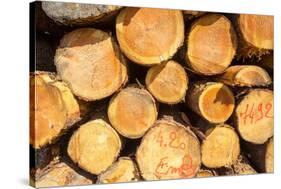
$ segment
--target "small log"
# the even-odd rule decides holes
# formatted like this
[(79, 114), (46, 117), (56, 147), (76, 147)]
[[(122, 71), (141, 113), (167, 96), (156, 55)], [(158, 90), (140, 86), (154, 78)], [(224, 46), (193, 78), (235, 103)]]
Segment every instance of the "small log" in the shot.
[(97, 119), (88, 122), (80, 126), (80, 128), (74, 132), (70, 139), (67, 149), (67, 153), (74, 163), (77, 163), (80, 168), (89, 172), (89, 173), (97, 175), (104, 171), (111, 166), (118, 156), (121, 148), (121, 141), (119, 136), (111, 126), (101, 119)]
[(273, 136), (273, 126), (274, 128), (273, 121), (274, 121), (273, 114), (273, 91), (266, 89), (251, 89), (240, 101), (236, 107), (234, 122), (235, 120), (235, 125), (242, 139), (249, 142), (256, 144), (262, 144), (266, 142), (269, 138)]
[(108, 111), (108, 117), (112, 125), (122, 136), (133, 139), (142, 137), (147, 130), (153, 125), (157, 118), (158, 113), (157, 108), (155, 101), (151, 95), (147, 90), (138, 88), (133, 86), (131, 86), (121, 90), (117, 95), (113, 96), (109, 104)]
[(200, 144), (196, 136), (189, 128), (182, 125), (181, 124), (170, 119), (162, 119), (157, 121), (154, 125), (145, 135), (142, 139), (141, 143), (136, 153), (136, 158), (141, 175), (145, 180), (173, 179), (186, 178), (190, 178), (196, 176), (197, 172), (201, 166)]
[(42, 4), (42, 8), (47, 15), (52, 19), (57, 22), (66, 25), (71, 25), (69, 26), (77, 25), (81, 26), (82, 25), (87, 25), (91, 24), (95, 22), (99, 22), (103, 20), (109, 16), (112, 15), (116, 14), (117, 12), (121, 7), (122, 6), (106, 5), (85, 4), (83, 3), (73, 3), (61, 2), (43, 1)]
[(196, 177), (198, 178), (202, 178), (209, 177), (217, 176), (217, 173), (215, 171), (203, 168), (204, 169), (200, 169), (197, 173)]
[(210, 129), (206, 131), (206, 138), (203, 142), (201, 148), (202, 162), (206, 167), (210, 168), (214, 168), (227, 167), (231, 165), (237, 160), (240, 153), (240, 147), (239, 138), (237, 134), (234, 129), (230, 126), (226, 124), (222, 125), (220, 125)]
[(274, 141), (272, 136), (266, 143), (257, 145), (256, 144), (246, 143), (244, 144), (247, 154), (246, 154), (249, 159), (253, 164), (257, 170), (258, 171), (261, 173), (273, 173), (274, 171)]
[(252, 167), (247, 159), (244, 155), (239, 155), (238, 159), (230, 166), (228, 167), (224, 167), (222, 168), (217, 170), (217, 171), (219, 174), (220, 175), (242, 175), (257, 174), (256, 170)]
[(55, 61), (57, 71), (62, 80), (68, 83), (74, 94), (86, 101), (92, 101), (102, 99), (111, 95), (119, 89), (127, 80), (127, 71), (125, 59), (122, 56), (116, 43), (109, 34), (100, 30), (89, 28), (81, 28), (73, 31), (65, 35), (60, 42), (60, 47), (56, 50)]
[(67, 186), (82, 185), (89, 185), (94, 183), (89, 179), (83, 176), (78, 173), (64, 162), (56, 162), (58, 163), (54, 163), (43, 173), (42, 173), (40, 177), (35, 180), (34, 184), (36, 188), (49, 187)]
[(235, 32), (230, 21), (224, 16), (220, 14), (207, 14), (194, 21), (192, 25), (188, 34), (187, 41), (187, 45), (186, 60), (188, 64), (193, 70), (199, 74), (206, 75), (213, 75), (223, 73), (230, 64), (236, 52), (237, 45), (237, 41)]
[(78, 104), (76, 100), (72, 94), (70, 90), (65, 83), (58, 81), (51, 75), (45, 72), (36, 72), (30, 79), (30, 144), (36, 149), (38, 149), (54, 142), (57, 138), (63, 134), (63, 131), (67, 129), (80, 119), (80, 112)]
[(251, 65), (236, 65), (228, 68), (226, 70), (222, 75), (218, 76), (217, 80), (224, 83), (225, 84), (234, 87), (234, 86), (245, 87), (256, 87), (267, 86), (273, 83), (268, 73), (262, 68), (257, 66)]
[(117, 162), (116, 162), (108, 169), (104, 172), (98, 176), (97, 184), (104, 183), (112, 183), (127, 182), (131, 182), (138, 181), (139, 179), (139, 174), (137, 168), (135, 164), (130, 158), (126, 157), (120, 157)]
[(146, 83), (146, 87), (157, 100), (163, 103), (170, 104), (176, 104), (184, 100), (188, 86), (188, 78), (186, 73), (184, 69), (181, 65), (174, 61), (170, 60), (170, 61), (162, 63), (159, 65), (154, 66), (149, 69), (147, 73), (145, 81)]
[(258, 15), (242, 14), (236, 18), (236, 22), (238, 33), (240, 45), (239, 56), (246, 57), (259, 56), (263, 54), (266, 54), (268, 50), (273, 50), (274, 32), (274, 21), (273, 16)]
[(188, 107), (196, 113), (201, 116), (208, 121), (212, 123), (222, 123), (226, 121), (231, 115), (234, 109), (235, 104), (235, 100), (233, 95), (230, 89), (225, 85), (221, 83), (217, 82), (194, 82), (191, 86), (187, 92), (186, 99), (186, 103)]
[(145, 66), (149, 66), (160, 63), (171, 58), (177, 51), (179, 47), (183, 44), (184, 38), (184, 22), (182, 12), (178, 10), (161, 9), (149, 8), (124, 8), (119, 14), (116, 21), (116, 32), (118, 41), (121, 49), (128, 58), (134, 62)]

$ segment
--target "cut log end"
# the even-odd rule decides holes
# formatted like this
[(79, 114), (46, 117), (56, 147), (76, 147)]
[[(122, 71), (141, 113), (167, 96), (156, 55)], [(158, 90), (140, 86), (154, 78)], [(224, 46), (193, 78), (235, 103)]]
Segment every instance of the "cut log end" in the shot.
[(46, 173), (34, 182), (34, 186), (37, 188), (48, 187), (69, 186), (80, 185), (86, 185), (93, 184), (93, 182), (85, 177), (79, 174), (74, 170), (66, 164), (62, 162), (60, 162), (51, 167)]
[(235, 32), (232, 26), (230, 21), (225, 16), (218, 14), (209, 14), (201, 17), (192, 24), (188, 37), (187, 45), (188, 47), (186, 55), (186, 60), (193, 70), (200, 74), (207, 75), (213, 75), (222, 73), (230, 64), (236, 52), (237, 45), (237, 41)]
[(130, 158), (126, 157), (120, 157), (118, 161), (114, 163), (111, 167), (101, 174), (99, 175), (97, 183), (110, 183), (127, 182), (138, 181), (139, 179), (138, 171), (135, 164)]
[(267, 16), (255, 15), (243, 14), (239, 16), (238, 21), (239, 28), (243, 38), (248, 44), (255, 48), (259, 49), (263, 49), (272, 50), (273, 48), (274, 34), (273, 36), (274, 30), (273, 25), (274, 23), (273, 16)]
[(228, 85), (233, 86), (245, 87), (262, 86), (267, 86), (273, 83), (270, 77), (266, 71), (262, 68), (257, 66), (249, 65), (238, 65), (236, 66), (232, 66), (228, 68), (225, 72), (225, 73), (218, 77), (218, 81), (220, 81)]
[(64, 83), (56, 81), (47, 73), (43, 72), (39, 73), (39, 72), (31, 76), (30, 85), (30, 143), (33, 147), (37, 149), (47, 145), (51, 143), (64, 132), (63, 131), (76, 122), (80, 119), (79, 107), (70, 90)]
[(70, 157), (74, 162), (78, 164), (78, 166), (87, 171), (95, 175), (99, 174), (107, 169), (115, 161), (119, 154), (121, 147), (121, 143), (120, 139), (118, 135), (113, 128), (104, 121), (100, 119), (90, 121), (84, 124), (72, 135), (68, 145), (67, 152)]
[(156, 122), (154, 126), (149, 130), (143, 138), (141, 143), (138, 149), (136, 154), (136, 158), (142, 177), (146, 180), (173, 179), (194, 177), (197, 173), (200, 167), (201, 162), (200, 151), (200, 144), (196, 136), (190, 130), (183, 126), (178, 123), (171, 120), (164, 119)]
[(208, 133), (206, 138), (203, 142), (201, 151), (202, 157), (202, 162), (206, 167), (213, 168), (217, 168), (225, 166), (229, 166), (231, 165), (237, 160), (240, 153), (240, 147), (239, 138), (234, 129), (227, 125), (225, 124), (221, 126), (216, 126), (216, 127), (209, 130), (206, 132)]
[(237, 129), (243, 139), (249, 142), (256, 144), (262, 144), (266, 142), (269, 138), (273, 136), (273, 93), (271, 90), (263, 89), (253, 89), (245, 96), (243, 98), (237, 106), (235, 112), (235, 120)]
[(55, 63), (59, 76), (66, 82), (68, 83), (74, 94), (86, 101), (92, 101), (101, 99), (109, 96), (119, 89), (127, 80), (127, 71), (125, 59), (122, 56), (116, 43), (109, 34), (100, 30), (89, 28), (81, 28), (73, 31), (65, 35), (60, 42), (60, 47), (56, 50)]
[(120, 13), (117, 18), (116, 24), (116, 28), (117, 38), (121, 48), (128, 58), (137, 63), (146, 66), (157, 64), (165, 60), (167, 60), (175, 54), (178, 48), (182, 45), (184, 38), (184, 24), (182, 12), (178, 10), (159, 9), (145, 8), (124, 8)]
[(203, 118), (212, 123), (222, 123), (226, 121), (231, 115), (234, 109), (235, 100), (233, 95), (230, 89), (222, 83), (211, 82), (203, 83), (195, 83), (188, 92), (186, 99), (187, 105), (195, 112), (203, 117)]
[(182, 66), (174, 61), (169, 61), (150, 68), (146, 76), (146, 85), (148, 89), (157, 100), (163, 103), (170, 104), (176, 104), (183, 100), (185, 96), (188, 85), (188, 78), (184, 69)]
[(113, 127), (122, 135), (128, 138), (138, 138), (142, 137), (147, 130), (151, 127), (156, 120), (158, 115), (157, 108), (155, 101), (148, 91), (134, 87), (128, 87), (122, 90), (111, 99), (110, 104), (108, 110), (108, 117)]

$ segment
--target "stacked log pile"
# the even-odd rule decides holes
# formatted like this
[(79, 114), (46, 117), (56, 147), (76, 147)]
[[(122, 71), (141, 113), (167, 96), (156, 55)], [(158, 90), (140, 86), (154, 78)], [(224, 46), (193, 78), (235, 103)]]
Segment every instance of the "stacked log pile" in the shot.
[[(264, 173), (272, 173), (274, 168), (273, 127), (274, 114), (273, 91), (273, 16), (243, 15), (149, 8), (140, 8), (79, 4), (74, 3), (36, 2), (35, 7), (36, 18), (32, 20), (36, 30), (36, 42), (40, 48), (35, 51), (35, 67), (31, 66), (30, 79), (30, 125), (31, 181), (37, 187), (124, 182), (147, 180), (171, 179)], [(41, 23), (37, 21), (39, 16)]]

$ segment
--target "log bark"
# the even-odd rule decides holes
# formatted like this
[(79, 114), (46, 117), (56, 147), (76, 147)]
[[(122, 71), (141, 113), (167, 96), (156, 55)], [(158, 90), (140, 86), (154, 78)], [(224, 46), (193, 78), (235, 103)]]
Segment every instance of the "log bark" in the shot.
[(257, 65), (259, 65), (267, 70), (272, 73), (273, 72), (274, 58), (274, 53), (272, 50), (270, 53), (263, 56), (261, 58), (260, 62), (257, 63)]
[(75, 131), (71, 137), (67, 148), (67, 152), (72, 161), (78, 165), (82, 169), (89, 172), (89, 173), (97, 175), (104, 171), (111, 166), (118, 156), (121, 148), (121, 141), (119, 136), (111, 126), (102, 119), (96, 119), (98, 120), (93, 120), (81, 125), (79, 129)]
[(57, 22), (65, 25), (76, 26), (89, 25), (95, 22), (100, 22), (106, 20), (104, 19), (108, 17), (111, 15), (115, 15), (121, 7), (122, 6), (106, 5), (82, 4), (78, 3), (56, 2), (47, 2), (43, 1), (42, 3), (42, 7), (45, 13), (52, 19)]
[(218, 14), (207, 14), (194, 21), (191, 26), (187, 39), (187, 45), (186, 60), (188, 64), (193, 70), (199, 74), (206, 75), (213, 75), (223, 73), (230, 64), (236, 52), (237, 46), (237, 41), (235, 32), (230, 21), (225, 16)]
[(228, 68), (226, 70), (222, 75), (218, 76), (217, 80), (224, 83), (225, 84), (234, 87), (234, 86), (243, 87), (258, 87), (267, 86), (273, 83), (268, 73), (262, 68), (257, 66), (251, 65), (236, 65)]
[(174, 61), (170, 60), (170, 61), (162, 63), (159, 65), (154, 66), (148, 70), (145, 81), (146, 83), (146, 87), (157, 100), (163, 103), (170, 104), (176, 104), (184, 100), (185, 95), (188, 87), (188, 81), (189, 81), (186, 73), (184, 69), (181, 65)]
[(216, 172), (212, 170), (204, 168), (203, 169), (201, 168), (197, 173), (196, 177), (198, 178), (202, 178), (209, 177), (218, 176)]
[(53, 162), (48, 165), (50, 166), (45, 169), (46, 170), (42, 170), (43, 173), (41, 173), (39, 178), (36, 178), (34, 183), (34, 187), (38, 188), (47, 187), (69, 186), (80, 185), (86, 185), (93, 184), (93, 182), (89, 179), (78, 173), (64, 162), (60, 162), (56, 161), (58, 162)]
[(246, 143), (244, 145), (247, 153), (246, 154), (250, 161), (252, 162), (256, 169), (258, 171), (261, 173), (273, 173), (274, 171), (274, 140), (272, 136), (266, 143), (257, 145), (256, 144)]
[(163, 119), (157, 121), (154, 125), (146, 134), (142, 139), (141, 143), (136, 153), (136, 158), (141, 175), (145, 180), (173, 179), (188, 178), (196, 176), (198, 170), (199, 170), (201, 162), (200, 148), (200, 144), (196, 136), (189, 128), (182, 125), (172, 120)]
[(235, 117), (234, 119), (236, 127), (242, 139), (249, 142), (256, 144), (262, 144), (266, 142), (269, 138), (273, 136), (273, 91), (266, 89), (251, 89), (240, 101), (236, 107), (235, 113)]
[(222, 125), (220, 125), (210, 129), (206, 131), (206, 138), (203, 142), (201, 148), (202, 161), (203, 165), (209, 168), (214, 168), (227, 167), (232, 165), (237, 160), (240, 153), (240, 147), (239, 138), (234, 129), (230, 126), (226, 124)]
[(234, 97), (230, 89), (225, 85), (221, 83), (217, 82), (194, 82), (191, 86), (187, 92), (186, 99), (186, 105), (192, 110), (196, 113), (201, 116), (208, 121), (212, 123), (222, 123), (226, 121), (231, 115), (234, 109), (235, 103)]
[(55, 60), (57, 71), (62, 80), (68, 83), (74, 94), (86, 101), (92, 101), (102, 99), (111, 95), (119, 89), (127, 80), (127, 73), (126, 62), (124, 58), (121, 54), (117, 45), (113, 38), (107, 33), (100, 30), (89, 28), (81, 28), (73, 31), (65, 35), (62, 39), (59, 47), (56, 51)]
[(118, 41), (122, 51), (128, 58), (134, 62), (145, 66), (149, 66), (160, 63), (171, 58), (176, 52), (178, 48), (182, 45), (184, 38), (184, 24), (182, 12), (178, 10), (159, 9), (145, 8), (124, 8), (119, 14), (116, 21), (116, 32)]
[(64, 83), (56, 80), (53, 75), (46, 72), (37, 72), (33, 75), (31, 75), (30, 82), (30, 144), (36, 149), (38, 149), (54, 142), (57, 138), (63, 134), (64, 130), (66, 130), (76, 122), (80, 119), (80, 112), (78, 104), (67, 85)]
[(120, 157), (117, 162), (114, 163), (111, 167), (101, 174), (98, 177), (97, 183), (99, 184), (104, 183), (112, 183), (127, 182), (131, 182), (138, 181), (139, 179), (139, 174), (136, 166), (134, 162), (128, 157)]
[(158, 112), (157, 107), (155, 101), (148, 91), (144, 89), (138, 88), (134, 86), (130, 86), (120, 91), (117, 95), (113, 96), (109, 104), (108, 111), (108, 117), (112, 125), (122, 136), (133, 139), (142, 137), (147, 130), (153, 125), (157, 118)]
[(245, 57), (260, 56), (267, 53), (267, 50), (273, 50), (274, 32), (274, 21), (273, 16), (258, 15), (242, 14), (236, 17), (236, 27), (239, 35), (239, 41), (240, 45), (239, 56)]
[(247, 158), (243, 155), (239, 155), (238, 159), (234, 162), (231, 166), (222, 168), (217, 170), (217, 171), (219, 174), (220, 175), (245, 175), (254, 174), (258, 173), (256, 171), (251, 165)]

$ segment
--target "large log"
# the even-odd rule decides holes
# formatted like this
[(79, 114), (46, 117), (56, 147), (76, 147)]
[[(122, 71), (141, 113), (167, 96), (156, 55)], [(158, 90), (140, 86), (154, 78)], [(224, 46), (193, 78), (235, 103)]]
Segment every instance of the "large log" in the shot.
[(210, 168), (214, 168), (227, 167), (232, 165), (237, 160), (240, 153), (240, 147), (239, 138), (237, 134), (234, 129), (230, 126), (226, 124), (222, 125), (220, 125), (213, 128), (208, 129), (206, 133), (206, 139), (204, 139), (201, 148), (202, 162), (206, 167)]
[(246, 149), (246, 154), (249, 159), (253, 164), (258, 171), (262, 173), (273, 173), (274, 171), (274, 140), (272, 136), (266, 143), (257, 145), (256, 144), (246, 143), (244, 145)]
[(172, 104), (176, 104), (184, 100), (185, 95), (188, 87), (188, 78), (186, 73), (184, 69), (181, 65), (174, 61), (171, 60), (163, 63), (152, 67), (148, 70), (145, 81), (146, 82), (146, 86), (153, 96), (159, 101), (163, 103)]
[(108, 5), (101, 5), (89, 4), (77, 3), (57, 2), (47, 1), (43, 1), (42, 4), (42, 8), (47, 15), (52, 19), (57, 22), (66, 25), (71, 25), (69, 26), (78, 25), (87, 25), (91, 24), (95, 22), (99, 22), (103, 21), (109, 17), (111, 15), (112, 15), (116, 14), (119, 9), (122, 8), (120, 6)]
[(110, 96), (122, 86), (127, 80), (127, 71), (125, 59), (121, 54), (117, 45), (113, 38), (108, 33), (92, 28), (81, 28), (73, 31), (65, 35), (60, 42), (60, 47), (56, 50), (55, 61), (57, 71), (62, 80), (68, 83), (74, 94), (86, 101), (92, 101), (101, 99)]
[(145, 180), (172, 179), (184, 178), (188, 178), (196, 176), (198, 170), (199, 170), (201, 162), (200, 148), (200, 144), (196, 136), (189, 128), (182, 125), (172, 120), (164, 119), (157, 121), (153, 127), (148, 131), (142, 139), (141, 143), (136, 153), (136, 158), (141, 175)]
[(220, 14), (207, 14), (194, 21), (191, 26), (190, 31), (187, 38), (187, 45), (186, 60), (188, 64), (193, 70), (199, 74), (208, 75), (213, 75), (223, 73), (230, 64), (236, 52), (237, 45), (237, 41), (235, 32), (230, 21), (224, 16)]
[(97, 119), (88, 122), (80, 126), (80, 128), (74, 132), (70, 139), (67, 149), (67, 153), (74, 163), (77, 163), (78, 166), (84, 170), (89, 172), (89, 173), (97, 175), (104, 171), (111, 166), (118, 156), (121, 148), (121, 141), (119, 136), (113, 128), (107, 123), (101, 119)]
[(134, 162), (128, 157), (120, 157), (117, 162), (114, 163), (111, 167), (101, 174), (98, 177), (97, 183), (112, 183), (125, 182), (129, 182), (138, 181), (139, 179), (139, 174), (136, 166)]
[(217, 80), (224, 83), (224, 84), (232, 86), (247, 87), (256, 87), (267, 86), (273, 83), (268, 73), (262, 68), (257, 66), (251, 65), (236, 65), (228, 68), (226, 70), (222, 75), (218, 76)]
[(55, 79), (55, 76), (45, 72), (37, 72), (33, 75), (31, 75), (30, 82), (30, 143), (34, 148), (38, 149), (52, 143), (67, 129), (80, 119), (80, 114), (79, 105), (66, 84)]
[(273, 120), (274, 122), (273, 115), (273, 91), (266, 89), (251, 89), (240, 101), (236, 107), (235, 114), (235, 119), (234, 119), (236, 127), (242, 139), (249, 142), (256, 144), (262, 144), (266, 142), (269, 138), (273, 136)]
[(249, 57), (257, 55), (258, 56), (267, 53), (268, 50), (273, 50), (274, 45), (273, 40), (274, 42), (274, 21), (273, 16), (258, 15), (242, 14), (238, 16), (237, 16), (235, 22), (237, 26), (238, 35), (240, 40), (239, 39), (240, 45), (239, 56), (245, 57)]
[(196, 113), (201, 116), (206, 120), (212, 123), (222, 123), (226, 121), (231, 115), (234, 109), (235, 103), (234, 97), (230, 89), (225, 85), (221, 83), (215, 82), (194, 82), (191, 86), (187, 92), (186, 99), (186, 103), (188, 107)]
[(145, 8), (124, 8), (119, 14), (116, 21), (116, 32), (118, 41), (121, 49), (127, 57), (136, 63), (146, 66), (154, 65), (171, 58), (182, 44), (184, 39), (184, 24), (182, 12), (178, 10), (159, 9)]
[(112, 98), (109, 104), (108, 111), (108, 117), (113, 127), (123, 136), (129, 138), (138, 138), (142, 137), (147, 130), (153, 125), (157, 118), (158, 113), (157, 108), (155, 101), (151, 95), (147, 90), (132, 86), (124, 89), (114, 96)]

